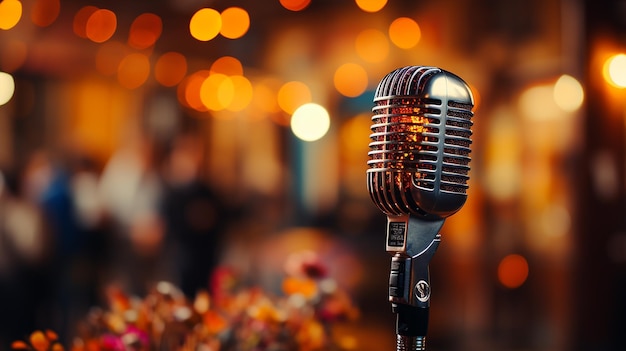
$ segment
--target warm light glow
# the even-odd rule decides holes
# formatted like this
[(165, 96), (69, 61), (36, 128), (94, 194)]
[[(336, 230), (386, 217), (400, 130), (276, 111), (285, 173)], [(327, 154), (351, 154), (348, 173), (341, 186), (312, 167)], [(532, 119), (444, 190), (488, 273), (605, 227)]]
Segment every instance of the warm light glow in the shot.
[(265, 112), (273, 114), (280, 111), (277, 101), (277, 89), (278, 83), (273, 84), (274, 81), (270, 79), (267, 79), (260, 82), (256, 82), (253, 86), (253, 90), (252, 103), (255, 109)]
[(129, 89), (134, 89), (139, 87), (145, 83), (150, 73), (150, 63), (148, 58), (146, 55), (138, 53), (132, 53), (125, 57), (120, 63), (118, 70), (118, 80), (121, 85)]
[(117, 41), (111, 41), (100, 45), (96, 54), (95, 61), (96, 69), (102, 74), (106, 76), (111, 76), (117, 74), (120, 63), (128, 54), (129, 50), (126, 45)]
[(389, 45), (386, 35), (379, 31), (374, 29), (366, 29), (359, 33), (355, 42), (355, 48), (358, 55), (360, 57), (364, 60), (371, 63), (379, 63), (387, 58), (389, 51)]
[(0, 2), (0, 29), (7, 30), (11, 29), (18, 23), (21, 18), (23, 9), (20, 1), (16, 0), (5, 0)]
[(36, 0), (32, 7), (31, 14), (31, 19), (34, 24), (41, 27), (45, 27), (51, 25), (57, 18), (60, 12), (60, 0)]
[(87, 23), (89, 19), (94, 12), (98, 10), (98, 8), (94, 6), (83, 6), (75, 15), (73, 22), (73, 30), (76, 35), (82, 38), (87, 38), (86, 31)]
[(222, 25), (222, 20), (219, 12), (211, 8), (202, 8), (195, 13), (190, 20), (189, 27), (191, 35), (196, 39), (200, 41), (208, 41), (216, 37), (220, 32)]
[(367, 12), (377, 12), (381, 10), (386, 4), (388, 0), (355, 0), (355, 2), (360, 9)]
[(132, 22), (129, 33), (128, 44), (132, 47), (138, 49), (145, 49), (154, 45), (161, 35), (162, 31), (162, 21), (160, 17), (151, 13), (144, 13), (140, 15)]
[(307, 103), (297, 108), (293, 114), (291, 120), (291, 129), (295, 136), (304, 141), (314, 141), (320, 139), (328, 132), (330, 125), (330, 119), (327, 110), (321, 105), (313, 103)]
[(234, 86), (231, 79), (227, 75), (216, 73), (211, 73), (202, 83), (200, 89), (200, 98), (204, 106), (206, 106), (209, 110), (218, 111), (227, 108), (233, 100), (235, 91), (234, 90)]
[(13, 77), (9, 74), (4, 72), (0, 72), (0, 106), (6, 104), (12, 97), (14, 93), (15, 89), (15, 83)]
[(333, 79), (334, 85), (338, 92), (347, 97), (356, 97), (362, 94), (366, 90), (368, 83), (368, 78), (367, 73), (363, 67), (354, 63), (345, 63), (336, 70)]
[(26, 44), (22, 41), (13, 39), (10, 39), (5, 42), (4, 49), (0, 53), (0, 70), (10, 73), (15, 71), (21, 67), (25, 63), (27, 56), (28, 52), (28, 48)]
[(309, 6), (311, 0), (280, 0), (280, 4), (286, 9), (293, 11), (300, 11), (304, 9)]
[(240, 111), (247, 107), (250, 103), (252, 99), (253, 92), (252, 85), (249, 80), (245, 77), (240, 75), (235, 75), (230, 77), (230, 79), (234, 88), (234, 96), (236, 97), (231, 102), (226, 108), (231, 111)]
[(398, 47), (404, 49), (410, 49), (417, 45), (417, 44), (421, 38), (421, 31), (419, 26), (416, 21), (407, 17), (401, 17), (394, 20), (389, 27), (389, 36), (391, 41)]
[(159, 57), (155, 64), (154, 71), (155, 79), (164, 86), (171, 87), (181, 82), (187, 73), (187, 61), (184, 55), (177, 52), (167, 52)]
[(298, 81), (291, 81), (282, 85), (279, 90), (277, 96), (278, 100), (278, 104), (283, 111), (289, 114), (293, 114), (296, 109), (303, 104), (311, 102), (312, 98), (310, 90), (306, 84)]
[(212, 73), (218, 73), (226, 75), (243, 75), (243, 67), (241, 63), (238, 59), (231, 56), (222, 56), (216, 60), (211, 64), (210, 71)]
[(618, 88), (626, 88), (626, 54), (616, 54), (608, 59), (605, 63), (603, 69), (603, 75), (606, 81), (612, 85)]
[(236, 39), (241, 37), (248, 31), (250, 24), (250, 19), (249, 15), (247, 11), (239, 7), (231, 7), (224, 10), (221, 14), (222, 25), (221, 27), (220, 34), (225, 37), (231, 39)]
[(201, 112), (209, 111), (203, 103), (200, 96), (200, 90), (202, 85), (206, 78), (210, 76), (210, 71), (206, 70), (200, 70), (190, 75), (186, 80), (184, 85), (184, 105)]
[(104, 42), (110, 39), (116, 31), (117, 25), (117, 18), (114, 12), (106, 9), (98, 9), (92, 13), (87, 22), (86, 27), (86, 36), (91, 40), (98, 43)]
[(512, 289), (520, 287), (528, 278), (529, 271), (528, 262), (523, 256), (516, 254), (510, 254), (503, 258), (499, 263), (497, 273), (499, 282), (504, 286)]
[(574, 78), (568, 75), (562, 75), (555, 84), (553, 94), (554, 99), (557, 106), (566, 111), (571, 112), (579, 109), (583, 103), (584, 97), (584, 93), (582, 85)]
[(521, 112), (524, 117), (530, 120), (541, 121), (545, 121), (558, 119), (564, 116), (563, 111), (557, 106), (553, 97), (554, 85), (536, 85), (525, 90), (520, 96), (518, 103)]

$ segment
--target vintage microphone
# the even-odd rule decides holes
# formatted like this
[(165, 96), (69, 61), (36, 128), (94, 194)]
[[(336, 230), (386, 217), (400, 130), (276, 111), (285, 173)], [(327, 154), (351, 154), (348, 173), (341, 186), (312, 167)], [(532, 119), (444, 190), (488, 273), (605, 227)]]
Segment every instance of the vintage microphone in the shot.
[(389, 284), (389, 300), (396, 315), (397, 350), (425, 350), (425, 339), (427, 331), (430, 300), (430, 286), (428, 265), (440, 242), (439, 232), (446, 218), (459, 210), (466, 201), (468, 189), (471, 135), (474, 100), (469, 86), (458, 76), (436, 67), (408, 66), (393, 71), (382, 79), (375, 91), (367, 176), (368, 188), (372, 201), (388, 216), (387, 226), (386, 249), (392, 256)]

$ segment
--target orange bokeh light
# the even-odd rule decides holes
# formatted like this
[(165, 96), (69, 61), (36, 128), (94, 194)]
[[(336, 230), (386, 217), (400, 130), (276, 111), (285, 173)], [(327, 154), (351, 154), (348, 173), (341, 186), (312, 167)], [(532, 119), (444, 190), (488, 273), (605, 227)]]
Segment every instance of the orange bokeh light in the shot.
[(162, 21), (160, 17), (152, 13), (144, 13), (140, 15), (132, 22), (129, 33), (128, 44), (132, 47), (138, 49), (144, 49), (150, 47), (156, 43), (162, 32)]
[(278, 104), (283, 111), (291, 115), (297, 108), (306, 103), (311, 102), (312, 98), (309, 87), (304, 83), (297, 81), (291, 81), (282, 85), (277, 94)]
[(117, 25), (117, 18), (114, 12), (106, 9), (98, 9), (91, 14), (86, 24), (86, 37), (97, 43), (101, 43), (110, 39), (116, 31)]
[(394, 20), (389, 27), (389, 36), (391, 41), (398, 47), (404, 49), (409, 49), (415, 46), (421, 38), (421, 31), (417, 22), (410, 18), (406, 17), (401, 17)]
[(226, 75), (243, 75), (243, 67), (241, 63), (237, 58), (230, 56), (222, 56), (214, 61), (211, 65), (210, 69), (211, 73), (218, 73)]
[(368, 78), (367, 73), (363, 67), (354, 63), (345, 63), (336, 70), (333, 79), (334, 85), (338, 92), (347, 97), (356, 97), (362, 94), (366, 90), (368, 83)]
[(280, 4), (286, 9), (293, 11), (300, 11), (308, 7), (311, 2), (311, 0), (280, 0)]
[(372, 63), (377, 63), (381, 62), (387, 58), (389, 51), (389, 45), (386, 35), (379, 31), (374, 29), (366, 29), (359, 33), (355, 41), (355, 48), (357, 53), (364, 61)]
[(355, 2), (360, 9), (367, 12), (377, 12), (381, 10), (386, 4), (388, 0), (355, 0)]
[(518, 254), (511, 254), (504, 257), (500, 262), (498, 266), (497, 274), (499, 282), (504, 286), (512, 289), (520, 287), (528, 278), (529, 268), (527, 260), (522, 256)]
[(210, 74), (210, 70), (201, 70), (189, 75), (182, 86), (183, 88), (183, 93), (181, 94), (183, 98), (183, 105), (187, 106), (197, 111), (204, 112), (208, 111), (208, 109), (203, 103), (201, 99), (200, 94), (201, 87), (204, 81)]
[(160, 56), (155, 65), (154, 70), (155, 79), (164, 86), (171, 87), (181, 82), (187, 73), (187, 60), (183, 55), (177, 52), (167, 52)]
[(14, 27), (20, 20), (22, 16), (23, 9), (21, 1), (16, 0), (5, 0), (0, 2), (0, 29), (4, 30), (8, 30)]
[(242, 37), (248, 30), (250, 26), (250, 18), (248, 13), (246, 10), (239, 7), (231, 7), (226, 9), (221, 13), (222, 25), (220, 30), (220, 34), (225, 37), (231, 39), (236, 39)]
[(51, 25), (57, 18), (60, 12), (60, 0), (36, 0), (32, 7), (31, 14), (31, 19), (34, 24), (41, 27), (45, 27)]
[(73, 30), (76, 35), (82, 38), (87, 38), (86, 31), (87, 23), (89, 19), (94, 12), (98, 10), (98, 8), (94, 6), (89, 5), (83, 7), (75, 14), (73, 22)]
[(146, 55), (139, 53), (133, 53), (126, 56), (120, 63), (118, 70), (118, 80), (121, 85), (129, 89), (136, 89), (145, 83), (150, 73), (150, 63), (148, 58)]

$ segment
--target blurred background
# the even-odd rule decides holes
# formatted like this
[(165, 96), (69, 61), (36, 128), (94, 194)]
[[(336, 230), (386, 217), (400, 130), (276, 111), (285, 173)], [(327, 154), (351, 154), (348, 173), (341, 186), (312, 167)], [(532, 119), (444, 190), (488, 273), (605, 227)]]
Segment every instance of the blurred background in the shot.
[(115, 285), (141, 297), (155, 281), (169, 280), (190, 296), (208, 286), (209, 277), (217, 266), (235, 270), (248, 284), (279, 292), (285, 259), (296, 252), (313, 251), (327, 267), (327, 273), (351, 295), (361, 314), (349, 331), (356, 337), (351, 348), (378, 350), (395, 347), (394, 320), (387, 299), (389, 257), (384, 248), (386, 217), (370, 201), (365, 180), (373, 90), (386, 73), (405, 65), (434, 65), (456, 73), (469, 83), (476, 97), (469, 197), (465, 206), (444, 224), (441, 244), (431, 264), (432, 294), (429, 341), (432, 350), (621, 350), (626, 323), (625, 123), (626, 119), (626, 0), (469, 1), (349, 0), (130, 0), (1, 0), (0, 5), (0, 341), (3, 345), (38, 328), (51, 328), (68, 337), (90, 306), (103, 304), (106, 288)]

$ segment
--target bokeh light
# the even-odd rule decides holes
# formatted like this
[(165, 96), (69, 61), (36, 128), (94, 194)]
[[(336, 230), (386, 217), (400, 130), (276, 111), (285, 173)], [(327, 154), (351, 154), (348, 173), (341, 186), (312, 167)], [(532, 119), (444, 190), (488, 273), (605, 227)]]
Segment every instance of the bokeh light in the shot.
[(17, 0), (5, 0), (0, 2), (0, 29), (7, 30), (13, 28), (20, 21), (23, 11), (21, 2)]
[(529, 268), (527, 260), (522, 256), (518, 254), (511, 254), (504, 257), (499, 263), (497, 271), (498, 281), (504, 286), (508, 288), (513, 289), (520, 287), (527, 280), (529, 273)]
[(290, 81), (281, 86), (277, 94), (278, 104), (283, 111), (289, 114), (293, 114), (296, 109), (303, 104), (311, 102), (312, 98), (310, 89), (307, 85), (299, 81)]
[(554, 97), (554, 85), (550, 84), (544, 84), (532, 86), (523, 91), (518, 101), (518, 105), (523, 116), (529, 120), (540, 121), (545, 121), (558, 119), (564, 115), (562, 109), (557, 106)]
[(311, 0), (280, 0), (280, 4), (286, 9), (290, 10), (291, 11), (300, 11), (308, 7), (311, 2)]
[(345, 63), (336, 70), (333, 79), (334, 85), (338, 92), (347, 97), (356, 97), (362, 94), (367, 89), (368, 81), (368, 76), (366, 70), (360, 65), (353, 63)]
[(256, 110), (274, 114), (281, 111), (277, 101), (277, 93), (280, 83), (274, 79), (262, 79), (264, 80), (254, 82), (253, 87), (253, 94), (251, 103)]
[(216, 37), (220, 32), (222, 25), (222, 21), (220, 13), (214, 9), (210, 8), (202, 8), (195, 13), (191, 18), (189, 24), (189, 29), (192, 37), (200, 41), (208, 41)]
[(326, 109), (321, 105), (313, 103), (307, 103), (297, 108), (293, 114), (291, 120), (291, 129), (295, 136), (304, 141), (313, 141), (318, 140), (324, 136), (328, 132), (330, 125), (330, 118)]
[(15, 89), (15, 82), (12, 76), (5, 72), (0, 72), (0, 106), (5, 105), (12, 97), (14, 93)]
[(392, 43), (398, 47), (404, 49), (410, 49), (417, 45), (421, 38), (421, 31), (417, 22), (410, 18), (406, 17), (401, 17), (394, 20), (389, 27), (389, 37)]
[(140, 15), (132, 22), (129, 33), (128, 44), (132, 47), (138, 49), (145, 49), (154, 45), (161, 35), (162, 31), (162, 21), (160, 17), (152, 13), (144, 13)]
[(377, 12), (381, 10), (386, 4), (388, 0), (355, 0), (355, 2), (360, 9), (367, 12)]
[(95, 60), (96, 69), (102, 74), (106, 76), (111, 76), (117, 74), (120, 63), (129, 53), (129, 48), (125, 45), (117, 41), (110, 41), (101, 45), (97, 50)]
[(209, 110), (218, 111), (225, 109), (230, 105), (234, 98), (235, 94), (233, 82), (228, 76), (218, 73), (211, 73), (202, 83), (200, 89), (200, 98), (204, 106), (206, 106)]
[(176, 52), (166, 52), (159, 57), (155, 63), (154, 72), (155, 78), (157, 82), (164, 86), (169, 87), (175, 86), (183, 80), (187, 72), (187, 60), (183, 54)]
[(373, 29), (366, 29), (359, 33), (355, 41), (355, 49), (358, 56), (366, 62), (375, 63), (381, 62), (387, 58), (389, 53), (389, 44), (386, 36), (381, 31)]
[(200, 90), (203, 83), (207, 77), (211, 74), (209, 70), (200, 70), (193, 73), (184, 80), (184, 82), (179, 85), (179, 100), (182, 105), (189, 107), (197, 111), (204, 112), (208, 111), (208, 108), (203, 103), (200, 96)]
[(86, 26), (86, 37), (97, 43), (105, 42), (111, 38), (117, 29), (117, 18), (114, 12), (107, 9), (98, 9), (93, 12), (87, 21)]
[(250, 18), (248, 13), (245, 9), (238, 7), (231, 7), (222, 11), (221, 15), (222, 25), (220, 30), (220, 34), (226, 38), (232, 39), (236, 39), (241, 37), (246, 34), (250, 26)]
[(41, 27), (45, 27), (51, 25), (57, 18), (60, 12), (60, 0), (36, 0), (31, 10), (31, 19), (34, 24)]
[(584, 98), (584, 93), (582, 85), (574, 78), (568, 75), (562, 75), (555, 84), (553, 94), (555, 102), (561, 109), (570, 112), (578, 110), (582, 105)]
[(227, 110), (234, 111), (240, 111), (247, 107), (251, 103), (253, 92), (252, 84), (245, 76), (237, 75), (229, 76), (234, 89), (234, 96), (236, 97), (231, 102), (226, 108)]
[(146, 55), (139, 53), (132, 53), (125, 57), (120, 63), (118, 70), (118, 80), (121, 85), (129, 89), (136, 89), (145, 83), (150, 73), (150, 63), (148, 58)]
[(88, 21), (91, 16), (94, 12), (98, 10), (98, 8), (94, 6), (89, 5), (83, 7), (79, 10), (76, 13), (73, 20), (73, 30), (76, 35), (82, 38), (87, 38), (86, 30)]
[(603, 75), (606, 81), (612, 85), (618, 88), (626, 88), (626, 54), (621, 53), (612, 56), (606, 60), (603, 69)]
[(222, 56), (214, 61), (211, 65), (209, 69), (211, 73), (218, 73), (226, 75), (243, 75), (243, 67), (241, 63), (237, 58), (230, 56)]

